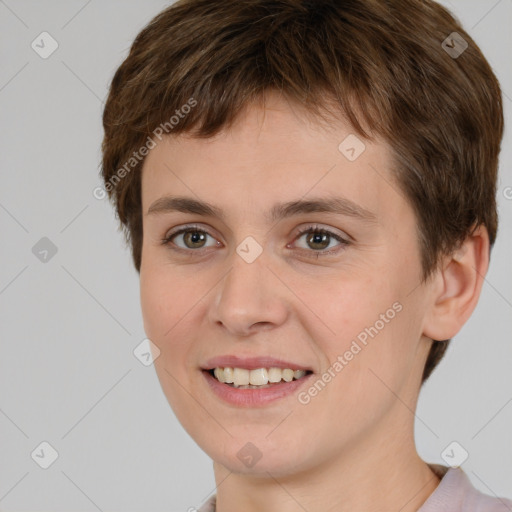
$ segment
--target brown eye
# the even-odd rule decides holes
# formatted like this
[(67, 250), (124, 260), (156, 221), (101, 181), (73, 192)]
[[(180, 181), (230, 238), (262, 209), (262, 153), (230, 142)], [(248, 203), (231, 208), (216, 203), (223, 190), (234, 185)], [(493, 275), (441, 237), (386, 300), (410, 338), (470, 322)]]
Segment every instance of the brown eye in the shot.
[(326, 249), (329, 245), (330, 241), (330, 235), (325, 233), (317, 232), (310, 232), (309, 236), (306, 237), (306, 240), (309, 246), (314, 249), (322, 250)]
[[(350, 242), (334, 232), (314, 226), (309, 226), (301, 231), (298, 235), (296, 239), (297, 240), (303, 239), (306, 243), (301, 246), (299, 244), (298, 248), (302, 250), (308, 250), (313, 253), (317, 257), (323, 254), (327, 255), (337, 252), (347, 246)], [(333, 241), (338, 242), (338, 244), (331, 245)]]
[(197, 231), (188, 231), (184, 233), (183, 240), (186, 246), (190, 248), (197, 248), (203, 247), (205, 242), (208, 235), (203, 232)]
[[(215, 246), (217, 243), (209, 233), (201, 229), (189, 227), (180, 230), (171, 234), (163, 240), (163, 244), (170, 244), (175, 245), (179, 248), (184, 250), (195, 249), (200, 249), (211, 246)], [(206, 246), (208, 237), (212, 238), (213, 242)]]

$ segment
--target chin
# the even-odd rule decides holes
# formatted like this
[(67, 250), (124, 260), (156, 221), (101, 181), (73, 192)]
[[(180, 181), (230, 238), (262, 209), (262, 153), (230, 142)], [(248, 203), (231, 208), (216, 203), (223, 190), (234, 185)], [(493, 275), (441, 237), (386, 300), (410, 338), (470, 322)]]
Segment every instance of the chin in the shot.
[[(264, 438), (272, 430), (267, 428), (263, 434), (251, 436), (251, 429), (245, 429), (244, 435), (237, 435), (233, 432), (233, 438), (226, 434), (223, 445), (217, 441), (213, 445), (211, 434), (204, 433), (202, 437), (192, 436), (200, 447), (215, 463), (219, 464), (234, 473), (268, 478), (269, 473), (274, 477), (285, 477), (293, 473), (307, 470), (307, 466), (312, 465), (307, 463), (308, 455), (304, 450), (306, 443), (286, 443), (285, 439), (277, 436), (272, 440)], [(309, 449), (313, 448), (309, 442)]]
[[(238, 451), (234, 450), (229, 455), (213, 453), (209, 456), (216, 462), (235, 474), (249, 475), (255, 477), (268, 478), (270, 473), (271, 477), (282, 478), (301, 470), (302, 461), (296, 460), (285, 453), (261, 453), (261, 458), (254, 463), (248, 461), (244, 462), (238, 457)], [(248, 458), (247, 453), (243, 458)]]

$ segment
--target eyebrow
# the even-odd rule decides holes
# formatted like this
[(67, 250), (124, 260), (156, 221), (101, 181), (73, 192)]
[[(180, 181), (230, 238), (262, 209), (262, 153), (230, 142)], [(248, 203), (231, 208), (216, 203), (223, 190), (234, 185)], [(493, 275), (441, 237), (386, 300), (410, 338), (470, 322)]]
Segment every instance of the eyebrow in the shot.
[[(352, 217), (366, 222), (377, 223), (377, 216), (372, 212), (343, 197), (327, 197), (325, 198), (313, 198), (309, 200), (299, 200), (275, 204), (266, 215), (266, 219), (270, 223), (286, 218), (302, 214), (319, 212), (324, 213), (330, 213)], [(222, 209), (209, 203), (183, 196), (165, 196), (156, 200), (149, 208), (146, 215), (169, 213), (175, 211), (219, 218), (225, 222), (225, 215)]]

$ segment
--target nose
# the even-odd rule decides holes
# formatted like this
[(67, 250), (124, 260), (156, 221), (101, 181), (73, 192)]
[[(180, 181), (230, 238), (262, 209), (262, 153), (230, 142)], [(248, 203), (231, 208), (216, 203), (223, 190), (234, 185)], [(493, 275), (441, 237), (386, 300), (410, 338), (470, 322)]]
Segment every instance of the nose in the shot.
[(289, 303), (286, 297), (286, 289), (275, 275), (276, 270), (270, 271), (268, 259), (265, 255), (265, 250), (253, 263), (248, 263), (234, 251), (230, 262), (231, 266), (225, 277), (215, 289), (209, 313), (210, 321), (222, 326), (234, 336), (243, 337), (248, 336), (262, 330), (272, 329), (284, 323), (289, 313)]

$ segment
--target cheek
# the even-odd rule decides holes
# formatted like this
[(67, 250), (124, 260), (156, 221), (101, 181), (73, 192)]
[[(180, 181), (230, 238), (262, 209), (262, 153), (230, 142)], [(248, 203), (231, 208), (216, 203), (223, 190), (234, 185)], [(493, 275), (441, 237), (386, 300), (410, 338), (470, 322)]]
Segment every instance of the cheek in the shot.
[[(200, 297), (199, 293), (194, 293), (194, 286), (184, 286), (176, 272), (166, 271), (164, 266), (141, 266), (140, 279), (140, 300), (145, 332), (147, 336), (158, 348), (160, 352), (154, 363), (155, 370), (165, 395), (173, 410), (178, 412), (186, 409), (190, 400), (188, 394), (182, 390), (190, 388), (187, 358), (191, 346), (187, 337), (187, 314)], [(180, 418), (181, 422), (186, 422), (186, 418)]]
[[(414, 350), (411, 345), (403, 343), (408, 327), (400, 315), (405, 315), (404, 309), (399, 313), (377, 333), (369, 328), (374, 326), (375, 320), (372, 314), (375, 310), (360, 311), (356, 314), (342, 317), (345, 323), (345, 333), (329, 340), (324, 338), (324, 349), (328, 356), (328, 365), (318, 379), (325, 378), (326, 384), (312, 382), (310, 387), (299, 397), (303, 408), (301, 420), (307, 425), (310, 417), (314, 417), (319, 424), (323, 424), (326, 436), (333, 439), (338, 438), (340, 445), (364, 438), (375, 425), (381, 422), (396, 405), (396, 394), (405, 400), (404, 385), (414, 364)], [(359, 333), (365, 333), (364, 337), (356, 338)]]
[(155, 343), (160, 347), (161, 345), (161, 338), (164, 331), (167, 320), (167, 314), (166, 316), (168, 298), (163, 292), (161, 283), (156, 277), (156, 272), (148, 271), (141, 267), (140, 278), (140, 294), (141, 308), (146, 335)]
[(169, 271), (164, 268), (156, 266), (141, 267), (140, 278), (140, 297), (142, 313), (146, 335), (163, 351), (167, 350), (174, 340), (182, 322), (192, 306), (198, 299), (198, 295), (194, 291), (194, 286), (186, 286), (181, 282), (178, 273)]
[[(348, 278), (346, 276), (338, 278), (336, 282), (330, 281), (321, 291), (314, 287), (308, 281), (301, 292), (301, 297), (307, 297), (307, 302), (313, 305), (323, 323), (330, 328), (331, 335), (324, 329), (324, 337), (327, 351), (334, 358), (350, 349), (353, 340), (359, 340), (361, 346), (373, 336), (380, 337), (395, 320), (396, 312), (393, 308), (393, 304), (397, 302), (398, 296), (386, 283), (379, 282), (374, 276), (368, 275), (364, 277), (357, 276)], [(383, 313), (385, 322), (379, 318)]]
[(305, 287), (302, 296), (307, 297), (320, 313), (322, 320), (334, 333), (329, 333), (326, 329), (318, 330), (315, 339), (326, 356), (323, 371), (335, 374), (335, 388), (339, 388), (339, 395), (349, 402), (366, 401), (379, 401), (385, 395), (390, 393), (386, 385), (393, 389), (400, 386), (400, 381), (407, 376), (416, 356), (416, 343), (419, 323), (413, 307), (401, 291), (399, 286), (394, 286), (392, 277), (388, 275), (385, 282), (374, 274), (365, 278), (354, 280), (345, 280), (336, 285), (332, 284), (324, 295), (308, 293)]
[[(344, 339), (343, 368), (339, 373), (333, 392), (337, 396), (342, 397), (347, 410), (353, 411), (355, 425), (371, 425), (395, 406), (396, 396), (400, 396), (402, 401), (409, 402), (409, 390), (413, 388), (410, 379), (420, 368), (421, 358), (418, 358), (417, 343), (417, 320), (406, 303), (396, 301), (391, 303), (384, 302), (378, 307), (366, 312), (363, 324), (360, 319), (352, 325), (352, 335)], [(395, 308), (389, 306), (394, 304)]]

